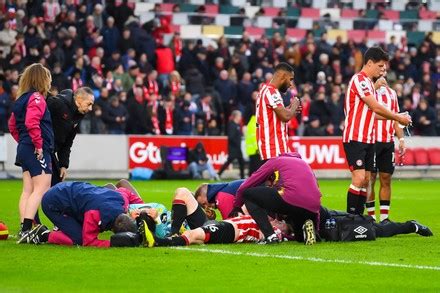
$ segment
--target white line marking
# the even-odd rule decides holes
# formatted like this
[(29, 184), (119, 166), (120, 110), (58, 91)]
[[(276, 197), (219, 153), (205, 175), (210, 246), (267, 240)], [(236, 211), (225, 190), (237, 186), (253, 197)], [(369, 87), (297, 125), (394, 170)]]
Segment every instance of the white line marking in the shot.
[(365, 265), (370, 266), (391, 267), (412, 269), (427, 270), (440, 271), (440, 267), (438, 266), (415, 265), (407, 264), (402, 264), (390, 263), (371, 261), (354, 261), (338, 259), (327, 259), (311, 257), (294, 256), (288, 255), (267, 254), (263, 253), (243, 252), (239, 252), (226, 250), (216, 249), (197, 248), (181, 247), (173, 247), (173, 249), (182, 250), (213, 253), (217, 254), (234, 255), (250, 256), (268, 258), (272, 258), (293, 260), (326, 263), (351, 264)]

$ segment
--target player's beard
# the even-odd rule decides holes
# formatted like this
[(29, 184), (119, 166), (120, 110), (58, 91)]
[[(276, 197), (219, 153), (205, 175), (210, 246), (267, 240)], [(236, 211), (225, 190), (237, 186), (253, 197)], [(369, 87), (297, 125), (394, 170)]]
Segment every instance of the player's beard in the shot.
[(279, 93), (285, 94), (287, 91), (289, 87), (289, 85), (287, 84), (283, 84), (283, 86), (282, 84), (278, 90), (281, 92)]

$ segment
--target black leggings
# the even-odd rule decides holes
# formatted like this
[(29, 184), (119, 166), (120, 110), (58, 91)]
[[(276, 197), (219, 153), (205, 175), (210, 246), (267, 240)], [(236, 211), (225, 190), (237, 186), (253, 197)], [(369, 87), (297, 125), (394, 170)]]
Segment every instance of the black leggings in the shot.
[(294, 206), (284, 201), (275, 188), (263, 187), (256, 187), (245, 190), (243, 194), (246, 207), (253, 218), (259, 226), (265, 237), (271, 236), (274, 232), (273, 228), (268, 219), (268, 212), (277, 213), (283, 215), (288, 216), (289, 221), (292, 226), (296, 241), (303, 241), (303, 236), (302, 227), (305, 221), (309, 219), (313, 221), (316, 228), (317, 214), (296, 206)]
[(387, 221), (385, 222), (377, 223), (373, 223), (373, 225), (376, 231), (376, 236), (379, 237), (391, 237), (395, 235), (403, 234), (407, 234), (414, 233), (415, 231), (415, 226), (413, 222), (408, 221), (404, 223), (400, 223), (396, 222)]
[[(373, 226), (376, 233), (376, 237), (390, 237), (401, 234), (409, 234), (415, 232), (415, 226), (412, 222), (408, 221), (403, 223), (388, 221), (379, 223), (373, 222)], [(342, 211), (331, 210), (321, 206), (320, 213), (320, 231), (325, 231), (325, 224), (328, 219), (335, 218), (341, 218), (350, 214)]]
[(239, 164), (240, 176), (241, 179), (245, 178), (244, 177), (244, 160), (242, 156), (228, 156), (228, 158), (224, 165), (221, 168), (218, 174), (220, 176), (233, 161), (237, 159)]

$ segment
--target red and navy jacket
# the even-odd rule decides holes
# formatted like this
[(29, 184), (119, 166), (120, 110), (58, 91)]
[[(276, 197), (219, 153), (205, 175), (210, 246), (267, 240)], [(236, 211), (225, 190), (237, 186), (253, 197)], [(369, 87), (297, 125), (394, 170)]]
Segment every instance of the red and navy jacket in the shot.
[(51, 118), (44, 96), (38, 92), (27, 92), (20, 96), (14, 103), (11, 116), (9, 120), (9, 130), (16, 141), (20, 144), (31, 144), (37, 149), (43, 149), (49, 151), (53, 151), (54, 145), (54, 137)]
[(235, 196), (238, 190), (241, 185), (245, 180), (241, 178), (240, 180), (236, 180), (228, 183), (216, 183), (208, 184), (207, 191), (207, 198), (209, 203), (215, 203), (217, 208), (220, 212), (223, 219), (226, 219), (232, 210), (234, 206), (234, 202)]
[(126, 188), (119, 188), (114, 191), (104, 187), (100, 187), (84, 182), (61, 182), (54, 186), (46, 193), (50, 198), (50, 204), (60, 210), (65, 214), (74, 218), (83, 225), (82, 234), (82, 245), (87, 246), (110, 247), (110, 240), (98, 240), (98, 234), (104, 231), (111, 230), (115, 219), (121, 214), (127, 212), (129, 204), (138, 204), (143, 203), (142, 199)]

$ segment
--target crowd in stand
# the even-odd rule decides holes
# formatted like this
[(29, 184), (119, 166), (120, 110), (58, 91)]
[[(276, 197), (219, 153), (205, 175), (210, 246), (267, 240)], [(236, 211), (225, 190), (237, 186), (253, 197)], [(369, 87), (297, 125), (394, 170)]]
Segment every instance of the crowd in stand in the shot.
[[(343, 104), (350, 77), (362, 67), (362, 57), (367, 47), (367, 40), (357, 44), (350, 40), (345, 44), (340, 38), (333, 45), (328, 42), (326, 33), (316, 37), (312, 31), (303, 40), (293, 43), (276, 33), (270, 38), (265, 36), (253, 41), (245, 33), (241, 40), (229, 40), (225, 37), (205, 43), (201, 40), (182, 40), (176, 32), (170, 42), (165, 42), (164, 35), (172, 32), (169, 16), (161, 13), (159, 6), (155, 6), (156, 19), (141, 25), (133, 13), (133, 8), (124, 2), (116, 7), (113, 2), (64, 0), (61, 4), (56, 0), (36, 1), (0, 1), (0, 131), (6, 131), (10, 107), (16, 96), (19, 75), (27, 64), (40, 62), (51, 70), (53, 80), (52, 95), (67, 88), (75, 89), (82, 86), (89, 86), (94, 90), (95, 102), (93, 112), (81, 124), (81, 133), (105, 134), (223, 135), (232, 110), (241, 110), (245, 125), (255, 111), (255, 102), (260, 84), (271, 80), (274, 65), (285, 61), (295, 68), (295, 86), (285, 94), (285, 103), (289, 105), (290, 97), (297, 96), (301, 98), (303, 109), (301, 114), (289, 123), (289, 134), (309, 136), (341, 136), (344, 118)], [(410, 44), (404, 39), (392, 39), (388, 44), (381, 44), (391, 55), (388, 81), (397, 93), (401, 111), (409, 111), (413, 118), (413, 133), (419, 135), (440, 135), (440, 48), (432, 41), (432, 33), (419, 45)]]

